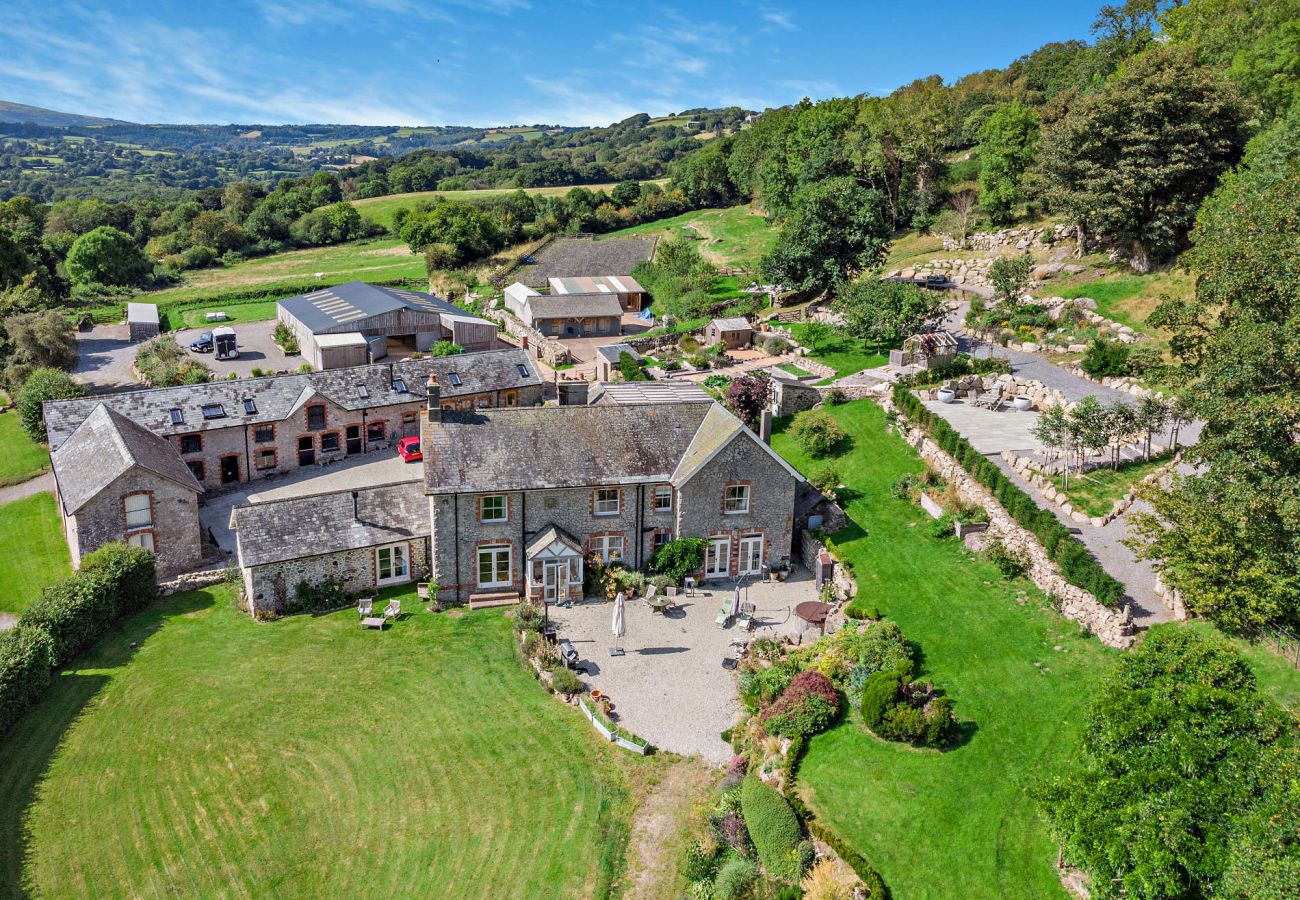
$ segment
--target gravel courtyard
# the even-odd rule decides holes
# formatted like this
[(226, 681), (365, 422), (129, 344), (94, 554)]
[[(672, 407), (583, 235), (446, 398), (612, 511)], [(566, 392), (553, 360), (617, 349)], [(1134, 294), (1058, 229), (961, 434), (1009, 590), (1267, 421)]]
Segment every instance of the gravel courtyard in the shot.
[(561, 639), (571, 640), (587, 673), (578, 673), (585, 684), (606, 693), (614, 703), (614, 719), (658, 748), (687, 755), (697, 754), (710, 764), (723, 764), (731, 757), (731, 747), (719, 735), (738, 720), (739, 706), (733, 673), (721, 667), (723, 658), (736, 655), (730, 642), (762, 636), (813, 639), (820, 634), (815, 627), (807, 632), (793, 613), (794, 605), (817, 597), (810, 574), (800, 568), (785, 583), (754, 582), (742, 588), (742, 599), (757, 606), (756, 628), (747, 633), (734, 623), (723, 629), (714, 620), (725, 601), (729, 606), (735, 589), (730, 581), (711, 583), (693, 596), (678, 596), (678, 609), (665, 615), (652, 612), (642, 599), (626, 605), (626, 633), (618, 642), (626, 652), (624, 656), (611, 656), (609, 650), (616, 643), (611, 630), (613, 606), (608, 602), (585, 601), (569, 609), (551, 607), (549, 613)]

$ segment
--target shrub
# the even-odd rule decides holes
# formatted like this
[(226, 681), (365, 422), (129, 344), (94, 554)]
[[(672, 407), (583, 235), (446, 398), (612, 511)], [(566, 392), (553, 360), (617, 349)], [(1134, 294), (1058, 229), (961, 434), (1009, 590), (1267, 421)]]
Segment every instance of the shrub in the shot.
[(878, 607), (867, 603), (863, 598), (858, 597), (845, 607), (844, 612), (847, 618), (862, 621), (867, 620), (874, 621), (880, 618)]
[(714, 894), (717, 900), (739, 900), (747, 896), (757, 877), (757, 872), (753, 864), (746, 858), (737, 854), (730, 854), (719, 868), (714, 883)]
[(1129, 363), (1130, 349), (1127, 344), (1098, 337), (1089, 342), (1080, 366), (1090, 377), (1099, 378), (1110, 376), (1124, 376), (1130, 373)]
[(834, 463), (828, 462), (819, 466), (811, 472), (808, 479), (810, 484), (822, 494), (832, 500), (836, 499), (836, 489), (841, 482), (841, 476), (838, 468)]
[(650, 567), (653, 572), (671, 577), (673, 584), (680, 584), (688, 574), (699, 569), (703, 563), (706, 544), (705, 539), (684, 537), (669, 541), (660, 546), (651, 559)]
[(880, 875), (860, 853), (841, 839), (834, 831), (814, 820), (809, 820), (808, 825), (809, 830), (814, 836), (828, 845), (843, 860), (850, 866), (862, 881), (868, 898), (880, 900), (886, 896), (885, 885)]
[(866, 630), (859, 644), (858, 653), (858, 663), (870, 673), (900, 669), (913, 663), (913, 650), (895, 622), (882, 621)]
[(514, 620), (514, 630), (522, 632), (528, 631), (541, 632), (546, 615), (540, 605), (525, 599), (519, 602), (515, 609)]
[(896, 669), (871, 674), (866, 680), (861, 691), (862, 698), (860, 707), (864, 722), (868, 728), (877, 729), (898, 698), (901, 678)]
[(904, 500), (910, 500), (914, 486), (915, 475), (906, 474), (896, 479), (891, 485), (890, 493), (895, 499)]
[(855, 887), (859, 880), (848, 864), (837, 858), (826, 857), (820, 861), (808, 871), (801, 884), (804, 900), (853, 900)]
[(788, 881), (796, 881), (801, 875), (796, 849), (802, 837), (800, 826), (793, 809), (787, 800), (773, 788), (752, 774), (746, 778), (741, 787), (741, 804), (746, 824), (762, 865), (769, 876)]
[(824, 394), (823, 401), (827, 406), (835, 406), (845, 403), (847, 398), (845, 392), (841, 389), (837, 387), (833, 387)]
[(428, 357), (440, 357), (463, 354), (463, 347), (460, 345), (451, 341), (441, 340), (432, 345), (427, 352)]
[(932, 699), (925, 710), (926, 728), (923, 738), (925, 746), (940, 747), (950, 744), (957, 736), (958, 728), (953, 709), (952, 701), (945, 696)]
[(572, 695), (583, 691), (583, 684), (574, 672), (563, 665), (549, 670), (552, 678), (551, 686), (556, 693), (567, 695)]
[(140, 608), (156, 596), (156, 579), (153, 553), (137, 547), (120, 544), (108, 544), (85, 557), (81, 567), (65, 580), (46, 588), (42, 596), (24, 612), (20, 621), (23, 627), (42, 630), (51, 637), (52, 665), (63, 666), (87, 648), (121, 617)]
[(45, 692), (50, 684), (53, 659), (53, 646), (50, 636), (44, 629), (28, 627), (21, 625), (0, 636), (0, 736), (6, 734), (21, 717)]
[(839, 711), (839, 696), (829, 678), (817, 671), (807, 670), (794, 677), (778, 699), (761, 714), (760, 720), (768, 733), (789, 737), (813, 735), (823, 730), (832, 722)]
[(999, 541), (992, 541), (983, 552), (984, 557), (995, 565), (1003, 576), (1009, 580), (1024, 575), (1027, 569), (1027, 561), (1023, 553), (1014, 552)]
[(830, 453), (843, 442), (846, 436), (844, 431), (837, 421), (826, 412), (818, 410), (810, 410), (796, 414), (791, 429), (791, 434), (804, 450), (814, 457), (821, 457)]
[(767, 706), (773, 702), (786, 690), (795, 674), (791, 666), (779, 664), (756, 672), (744, 672), (739, 679), (739, 691), (741, 698), (750, 708), (759, 709)]
[(685, 866), (685, 875), (688, 882), (696, 882), (713, 881), (718, 869), (719, 855), (717, 846), (706, 846), (702, 841), (695, 841), (687, 848)]
[(42, 407), (43, 401), (74, 398), (84, 395), (85, 389), (71, 379), (67, 373), (57, 369), (41, 368), (34, 371), (27, 377), (17, 395), (16, 405), (21, 425), (29, 437), (37, 443), (45, 443), (47, 439)]
[(787, 340), (775, 335), (767, 338), (763, 345), (764, 352), (771, 356), (780, 356), (787, 352), (790, 348), (790, 344)]
[(297, 341), (292, 332), (286, 324), (282, 321), (277, 323), (272, 336), (273, 340), (282, 350), (287, 355), (295, 355), (299, 353), (300, 349)]

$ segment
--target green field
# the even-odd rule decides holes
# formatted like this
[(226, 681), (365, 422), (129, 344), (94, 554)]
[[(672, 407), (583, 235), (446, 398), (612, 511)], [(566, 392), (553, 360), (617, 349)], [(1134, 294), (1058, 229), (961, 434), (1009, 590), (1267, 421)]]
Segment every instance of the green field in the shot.
[(721, 209), (702, 209), (669, 218), (646, 223), (610, 233), (603, 238), (616, 238), (637, 235), (656, 235), (668, 240), (684, 234), (698, 236), (701, 255), (718, 266), (755, 267), (761, 258), (775, 243), (777, 230), (768, 225), (766, 219), (751, 206), (738, 206)]
[(628, 837), (630, 771), (647, 771), (656, 761), (632, 757), (601, 742), (577, 711), (546, 695), (516, 657), (509, 621), (498, 609), (456, 616), (428, 614), (409, 593), (403, 600), (411, 614), (382, 633), (358, 629), (355, 609), (259, 624), (234, 608), (228, 587), (168, 597), (133, 617), (57, 678), (51, 692), (0, 747), (0, 816), (5, 894), (50, 896), (505, 897), (607, 897), (621, 870)]
[(0, 546), (5, 549), (0, 555), (0, 612), (18, 614), (39, 597), (43, 588), (65, 577), (70, 569), (69, 555), (60, 526), (55, 499), (51, 493), (39, 493), (0, 505)]
[[(180, 316), (178, 321), (169, 316), (171, 328), (202, 324), (202, 311), (224, 309), (237, 321), (251, 320), (228, 308), (252, 297), (261, 303), (321, 287), (350, 281), (389, 282), (406, 279), (423, 282), (428, 276), (423, 256), (411, 253), (404, 243), (394, 238), (384, 238), (280, 253), (244, 261), (233, 266), (199, 270), (187, 273), (183, 285), (141, 295), (139, 301), (159, 304), (160, 312), (178, 311), (186, 307), (194, 308), (195, 316)], [(97, 319), (108, 320), (121, 314), (122, 305), (96, 310)], [(259, 317), (269, 319), (274, 313), (272, 304), (270, 313)]]
[[(363, 217), (391, 229), (397, 209), (411, 208), (422, 202), (427, 202), (436, 197), (460, 200), (481, 199), (510, 194), (519, 188), (498, 188), (496, 189), (431, 191), (396, 194), (351, 201)], [(544, 187), (524, 188), (525, 193), (541, 196), (553, 196), (566, 194), (576, 186)], [(609, 192), (616, 183), (605, 183), (577, 186), (592, 192), (602, 190)], [(652, 183), (664, 185), (668, 179), (656, 179)]]
[[(888, 354), (881, 352), (878, 346), (841, 332), (834, 337), (818, 345), (817, 350), (808, 354), (809, 359), (825, 364), (835, 370), (835, 378), (839, 378), (867, 369), (885, 365), (888, 361)], [(782, 326), (789, 329), (796, 340), (800, 339), (805, 323), (790, 323)]]
[(47, 448), (33, 442), (22, 428), (18, 413), (11, 411), (0, 413), (0, 486), (15, 484), (28, 480), (49, 468), (49, 453)]
[[(877, 740), (858, 725), (855, 717), (813, 740), (801, 769), (800, 784), (819, 815), (879, 868), (896, 900), (923, 897), (1064, 897), (1054, 867), (1056, 849), (1029, 794), (1030, 787), (1072, 755), (1092, 688), (1117, 655), (1044, 607), (1041, 595), (1026, 583), (1008, 585), (990, 563), (970, 558), (956, 539), (936, 540), (925, 533), (930, 520), (916, 505), (890, 497), (890, 485), (900, 475), (921, 470), (921, 462), (900, 437), (886, 433), (884, 411), (868, 400), (830, 408), (850, 436), (853, 446), (837, 461), (851, 525), (834, 539), (852, 565), (862, 599), (896, 622), (922, 652), (922, 675), (952, 696), (966, 738), (956, 748), (940, 753)], [(772, 445), (803, 472), (817, 467), (785, 432), (789, 420), (778, 421)]]
[(1148, 325), (1146, 321), (1164, 296), (1189, 297), (1194, 293), (1194, 280), (1189, 273), (1174, 270), (1146, 275), (1119, 273), (1086, 280), (1082, 277), (1068, 279), (1044, 289), (1044, 292), (1067, 298), (1087, 297), (1097, 301), (1097, 312), (1110, 319), (1152, 336), (1162, 343), (1169, 337)]

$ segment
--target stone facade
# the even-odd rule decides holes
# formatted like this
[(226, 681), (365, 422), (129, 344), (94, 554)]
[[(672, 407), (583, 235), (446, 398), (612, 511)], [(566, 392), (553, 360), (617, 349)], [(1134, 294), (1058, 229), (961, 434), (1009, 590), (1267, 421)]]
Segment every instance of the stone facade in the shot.
[[(651, 559), (656, 535), (729, 538), (728, 574), (739, 573), (741, 537), (763, 535), (762, 563), (779, 567), (790, 561), (795, 481), (762, 449), (747, 439), (732, 441), (673, 494), (671, 510), (655, 511), (655, 487), (671, 487), (665, 481), (505, 492), (499, 495), (436, 494), (429, 497), (434, 551), (433, 576), (443, 597), (464, 603), (477, 593), (524, 592), (530, 587), (524, 554), (528, 545), (550, 526), (557, 526), (580, 543), (585, 554), (607, 545), (604, 538), (622, 537), (624, 563), (631, 568), (641, 568)], [(480, 585), (478, 578), (479, 549), (486, 546), (510, 547), (510, 584)], [(749, 512), (729, 515), (723, 511), (725, 488), (743, 483), (749, 485)], [(507, 517), (502, 522), (482, 522), (479, 507), (483, 496), (504, 496)], [(596, 490), (615, 490), (620, 495), (617, 514), (596, 515)], [(570, 593), (580, 596), (581, 584), (575, 584)]]
[[(376, 547), (366, 547), (254, 566), (245, 567), (241, 570), (246, 600), (250, 612), (257, 616), (280, 613), (293, 602), (297, 585), (302, 581), (317, 587), (332, 578), (340, 582), (344, 592), (350, 595), (373, 593), (378, 589)], [(422, 580), (429, 569), (429, 542), (427, 538), (420, 537), (398, 542), (407, 548), (408, 576), (404, 582)]]
[[(77, 567), (84, 556), (107, 543), (137, 537), (137, 541), (150, 540), (157, 557), (156, 567), (159, 578), (167, 578), (194, 568), (201, 561), (201, 543), (197, 493), (139, 467), (133, 467), (119, 477), (63, 522), (73, 568)], [(125, 504), (126, 498), (133, 495), (144, 495), (150, 498), (150, 526), (128, 531)]]

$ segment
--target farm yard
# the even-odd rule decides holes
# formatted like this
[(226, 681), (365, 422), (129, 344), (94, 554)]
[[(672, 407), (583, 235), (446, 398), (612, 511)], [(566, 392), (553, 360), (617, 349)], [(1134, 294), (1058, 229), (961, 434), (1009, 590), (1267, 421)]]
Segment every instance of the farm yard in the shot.
[(0, 747), (0, 832), (4, 836), (3, 893), (140, 896), (172, 893), (301, 896), (608, 896), (622, 872), (632, 798), (629, 783), (648, 779), (660, 761), (629, 756), (602, 744), (578, 712), (551, 699), (523, 670), (513, 649), (509, 620), (496, 611), (429, 616), (411, 594), (398, 594), (411, 614), (379, 634), (358, 629), (355, 609), (258, 624), (233, 607), (231, 590), (221, 587), (166, 598), (130, 618), (57, 679), (49, 694)]

